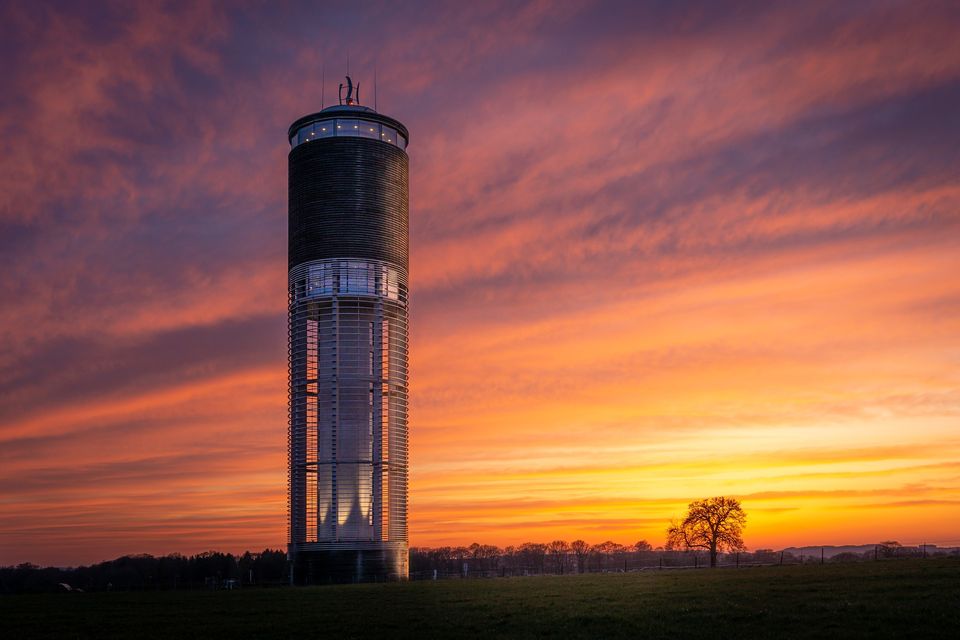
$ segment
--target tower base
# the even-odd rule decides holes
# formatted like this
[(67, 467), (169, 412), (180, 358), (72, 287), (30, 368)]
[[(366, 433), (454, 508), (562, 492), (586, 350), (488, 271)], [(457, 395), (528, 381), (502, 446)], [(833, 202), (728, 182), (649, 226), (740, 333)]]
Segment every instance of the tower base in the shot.
[(370, 582), (402, 581), (408, 579), (408, 550), (406, 544), (387, 544), (361, 548), (327, 545), (320, 543), (290, 545), (289, 554), (291, 565), (291, 582), (300, 585), (335, 584)]

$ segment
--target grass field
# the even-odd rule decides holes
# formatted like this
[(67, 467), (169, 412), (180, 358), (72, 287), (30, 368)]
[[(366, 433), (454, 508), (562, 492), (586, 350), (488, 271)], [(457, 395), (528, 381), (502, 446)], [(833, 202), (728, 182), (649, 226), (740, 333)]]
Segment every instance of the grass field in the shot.
[(7, 638), (191, 638), (505, 637), (612, 638), (616, 637), (671, 638), (734, 638), (757, 637), (792, 638), (960, 638), (960, 561), (927, 559), (844, 564), (572, 576), (470, 580), (301, 588), (249, 589), (216, 592), (68, 593), (0, 597), (0, 636)]

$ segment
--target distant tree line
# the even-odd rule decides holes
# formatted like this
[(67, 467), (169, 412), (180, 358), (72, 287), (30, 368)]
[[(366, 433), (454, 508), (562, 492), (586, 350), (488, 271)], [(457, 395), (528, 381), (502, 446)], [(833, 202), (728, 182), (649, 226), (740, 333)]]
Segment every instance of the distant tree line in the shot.
[[(28, 563), (0, 568), (0, 593), (67, 591), (66, 584), (71, 590), (102, 591), (245, 588), (252, 586), (280, 586), (288, 583), (288, 568), (284, 551), (268, 549), (258, 553), (246, 552), (240, 555), (211, 551), (191, 556), (173, 554), (165, 556), (131, 555), (92, 565), (72, 568), (42, 567)], [(629, 546), (607, 541), (592, 545), (580, 539), (570, 542), (556, 540), (549, 543), (528, 543), (504, 547), (475, 543), (468, 546), (414, 547), (410, 549), (411, 579), (510, 576), (634, 571), (645, 569), (710, 566), (709, 551), (655, 548), (643, 539)], [(717, 554), (720, 566), (855, 562), (907, 558), (959, 556), (960, 548), (938, 548), (932, 545), (906, 546), (894, 541), (887, 541), (860, 552), (841, 552), (824, 557), (820, 552), (762, 550)]]
[(29, 563), (0, 568), (0, 593), (37, 592), (75, 590), (94, 591), (121, 590), (152, 590), (218, 588), (230, 588), (259, 585), (264, 586), (284, 584), (287, 579), (287, 564), (285, 551), (267, 549), (261, 552), (246, 552), (241, 555), (211, 551), (189, 556), (177, 554), (154, 556), (145, 554), (125, 556), (93, 565), (67, 568), (47, 567), (43, 568)]
[[(643, 539), (629, 546), (607, 541), (597, 544), (590, 544), (582, 540), (570, 542), (557, 540), (549, 543), (525, 543), (513, 546), (500, 547), (475, 543), (468, 546), (414, 547), (410, 549), (411, 579), (462, 577), (483, 577), (635, 571), (645, 569), (712, 566), (710, 549), (671, 549), (660, 546), (655, 548)], [(944, 557), (960, 555), (960, 550), (904, 546), (892, 541), (876, 545), (861, 553), (845, 552), (824, 556), (820, 552), (810, 553), (758, 549), (751, 552), (744, 551), (718, 552), (715, 566), (786, 565), (866, 561), (901, 558)]]
[(500, 547), (475, 543), (469, 546), (415, 547), (410, 548), (410, 568), (414, 578), (430, 578), (435, 571), (438, 577), (455, 575), (470, 576), (562, 574), (594, 572), (619, 572), (663, 563), (663, 566), (684, 566), (695, 563), (693, 552), (665, 550), (662, 546), (655, 548), (644, 539), (629, 546), (608, 540), (594, 545), (579, 539), (572, 542), (557, 540), (547, 543), (529, 542), (514, 546)]

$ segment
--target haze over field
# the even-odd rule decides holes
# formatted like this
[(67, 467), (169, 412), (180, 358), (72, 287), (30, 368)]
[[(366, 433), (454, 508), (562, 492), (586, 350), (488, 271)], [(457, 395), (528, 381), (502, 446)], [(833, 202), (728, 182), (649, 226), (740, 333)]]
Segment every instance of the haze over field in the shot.
[(960, 118), (960, 5), (951, 2), (689, 3), (586, 2), (353, 4), (324, 10), (309, 3), (73, 6), (0, 5), (0, 53), (5, 79), (0, 108), (0, 563), (78, 564), (138, 552), (262, 549), (284, 545), (286, 521), (286, 125), (334, 100), (346, 63), (371, 104), (376, 61), (378, 108), (409, 126), (411, 238), (411, 546), (563, 540), (663, 542), (665, 524), (695, 498), (722, 494), (740, 498), (749, 516), (745, 537), (750, 548), (877, 542), (960, 544)]

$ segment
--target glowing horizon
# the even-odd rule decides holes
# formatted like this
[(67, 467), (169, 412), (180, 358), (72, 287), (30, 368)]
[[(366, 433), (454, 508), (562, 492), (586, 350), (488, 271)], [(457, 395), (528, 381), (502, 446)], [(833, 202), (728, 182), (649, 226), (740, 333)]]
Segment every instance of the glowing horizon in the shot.
[(411, 388), (410, 545), (424, 546), (571, 541), (663, 544), (666, 525), (694, 499), (723, 494), (741, 499), (748, 516), (745, 538), (749, 548), (879, 543), (960, 545), (960, 120), (960, 18), (951, 4), (772, 5), (748, 11), (710, 2), (679, 7), (575, 3), (463, 6), (225, 9), (199, 4), (87, 11), (9, 5), (0, 10), (9, 89), (0, 101), (0, 265), (0, 563), (87, 564), (125, 554), (284, 548), (286, 537), (286, 126), (321, 105), (320, 68), (326, 66), (328, 107), (345, 49), (359, 37), (378, 46), (351, 53), (351, 68), (368, 98), (377, 64), (379, 110), (408, 124), (411, 136)]

